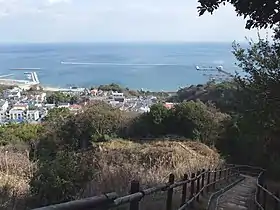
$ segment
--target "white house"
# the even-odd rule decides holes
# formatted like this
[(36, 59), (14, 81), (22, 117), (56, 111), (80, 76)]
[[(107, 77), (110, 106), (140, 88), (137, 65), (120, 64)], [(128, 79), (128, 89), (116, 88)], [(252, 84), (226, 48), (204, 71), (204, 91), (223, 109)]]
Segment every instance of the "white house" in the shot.
[(112, 92), (112, 96), (115, 97), (124, 97), (124, 93), (114, 92)]
[(4, 100), (0, 100), (0, 111), (6, 112), (8, 108), (9, 105), (8, 101)]
[(9, 116), (8, 116), (10, 120), (21, 120), (25, 118), (25, 112), (23, 110), (15, 109), (11, 109), (9, 112)]
[(2, 122), (6, 120), (6, 112), (8, 108), (9, 104), (8, 101), (2, 100), (0, 100), (0, 122)]
[(56, 107), (56, 105), (54, 104), (45, 104), (44, 106), (48, 109), (52, 109)]
[(68, 103), (60, 103), (59, 105), (58, 103), (58, 108), (69, 108), (70, 106), (70, 104)]
[(143, 113), (148, 112), (150, 112), (150, 108), (146, 106), (144, 107), (140, 107), (139, 111)]
[(44, 102), (46, 99), (46, 93), (43, 93), (35, 95), (35, 98), (36, 102)]
[(39, 119), (40, 117), (40, 115), (39, 110), (27, 110), (25, 119), (28, 120), (35, 121)]
[(18, 103), (14, 105), (13, 108), (15, 110), (20, 110), (24, 111), (28, 109), (29, 108), (28, 104), (20, 103)]
[(4, 92), (4, 97), (6, 98), (13, 99), (15, 100), (20, 98), (21, 96), (21, 92), (22, 90), (18, 88), (13, 88), (15, 89), (9, 89), (4, 91), (3, 94)]

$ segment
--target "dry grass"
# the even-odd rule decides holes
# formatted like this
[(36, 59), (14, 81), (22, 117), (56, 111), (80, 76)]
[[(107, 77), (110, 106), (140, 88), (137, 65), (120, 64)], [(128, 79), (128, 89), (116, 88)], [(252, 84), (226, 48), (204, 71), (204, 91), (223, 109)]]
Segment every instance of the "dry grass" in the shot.
[(201, 143), (188, 142), (164, 141), (152, 141), (144, 143), (136, 143), (131, 141), (117, 140), (99, 144), (97, 153), (99, 164), (99, 173), (96, 179), (92, 182), (86, 195), (94, 195), (101, 192), (117, 191), (119, 193), (123, 194), (128, 192), (129, 188), (129, 182), (134, 179), (139, 180), (143, 188), (166, 182), (170, 173), (174, 173), (176, 178), (178, 179), (182, 177), (184, 173), (190, 174), (204, 168), (206, 169), (215, 167), (221, 163), (221, 159), (217, 153)]
[(29, 192), (29, 181), (31, 177), (33, 169), (35, 168), (35, 164), (29, 161), (28, 153), (16, 152), (11, 150), (7, 151), (5, 148), (1, 148), (0, 151), (0, 209), (15, 209), (19, 206), (24, 206), (24, 200)]
[[(93, 196), (105, 192), (115, 191), (120, 194), (126, 194), (129, 190), (129, 184), (131, 180), (135, 179), (140, 181), (142, 188), (153, 186), (160, 183), (166, 182), (170, 173), (174, 173), (177, 180), (185, 173), (189, 174), (203, 168), (211, 168), (215, 167), (221, 163), (219, 155), (213, 150), (203, 144), (191, 142), (159, 141), (151, 141), (144, 143), (138, 143), (130, 141), (119, 140), (115, 140), (104, 143), (99, 143), (94, 152), (98, 161), (98, 168), (96, 178), (88, 186), (84, 193), (83, 197)], [(29, 162), (28, 153), (24, 152), (14, 152), (12, 151), (6, 152), (2, 149), (0, 152), (0, 209), (21, 209), (24, 205), (21, 200), (28, 196), (29, 192), (29, 181), (33, 171), (36, 167), (36, 164)], [(163, 197), (152, 199), (162, 202)]]

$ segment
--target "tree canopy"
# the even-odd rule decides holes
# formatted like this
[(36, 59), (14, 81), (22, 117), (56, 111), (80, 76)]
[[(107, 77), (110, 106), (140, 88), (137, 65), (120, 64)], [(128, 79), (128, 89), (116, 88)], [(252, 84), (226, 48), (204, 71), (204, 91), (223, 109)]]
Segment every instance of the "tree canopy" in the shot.
[(68, 103), (72, 104), (77, 103), (78, 99), (79, 98), (75, 95), (72, 96), (70, 95), (65, 94), (61, 92), (55, 92), (51, 94), (46, 98), (47, 103), (53, 104), (64, 103)]
[(280, 16), (279, 12), (280, 8), (280, 2), (273, 0), (198, 0), (200, 5), (198, 7), (199, 15), (203, 15), (206, 11), (212, 14), (216, 10), (220, 7), (220, 5), (230, 4), (234, 7), (236, 12), (238, 16), (242, 16), (246, 21), (246, 29), (257, 28), (263, 28), (272, 27), (280, 21)]

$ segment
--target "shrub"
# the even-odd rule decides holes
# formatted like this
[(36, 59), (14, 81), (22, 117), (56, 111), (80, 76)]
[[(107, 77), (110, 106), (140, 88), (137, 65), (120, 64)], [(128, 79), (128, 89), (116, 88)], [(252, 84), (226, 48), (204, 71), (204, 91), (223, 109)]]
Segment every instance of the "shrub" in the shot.
[(30, 182), (31, 192), (33, 196), (34, 200), (31, 200), (33, 204), (42, 206), (72, 200), (78, 197), (82, 194), (82, 190), (85, 186), (93, 177), (95, 169), (94, 162), (92, 156), (89, 152), (78, 153), (66, 151), (61, 151), (56, 154), (56, 158), (52, 160), (42, 161), (39, 163), (38, 170), (34, 173), (33, 177)]

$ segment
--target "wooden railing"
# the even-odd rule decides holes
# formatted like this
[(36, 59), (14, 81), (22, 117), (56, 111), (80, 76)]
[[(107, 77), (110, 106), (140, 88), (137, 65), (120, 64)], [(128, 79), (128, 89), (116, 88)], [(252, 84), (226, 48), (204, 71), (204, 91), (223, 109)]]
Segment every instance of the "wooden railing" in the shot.
[(129, 204), (129, 210), (139, 210), (140, 201), (145, 197), (160, 192), (167, 192), (167, 198), (165, 202), (165, 210), (172, 210), (174, 190), (181, 186), (181, 193), (180, 206), (177, 210), (189, 209), (189, 207), (193, 207), (195, 203), (200, 202), (200, 199), (204, 194), (215, 191), (216, 185), (222, 181), (233, 184), (239, 178), (241, 174), (253, 176), (257, 177), (255, 199), (255, 205), (258, 210), (263, 210), (267, 209), (272, 210), (280, 210), (280, 204), (279, 193), (273, 193), (267, 189), (264, 180), (265, 169), (244, 165), (227, 165), (226, 167), (214, 170), (203, 170), (196, 173), (192, 173), (190, 178), (186, 173), (180, 181), (175, 182), (175, 178), (174, 174), (170, 174), (168, 183), (146, 189), (141, 189), (139, 182), (135, 180), (130, 183), (130, 193), (124, 196), (119, 196), (114, 192), (84, 199), (38, 208), (35, 210), (72, 210), (105, 209), (109, 209)]
[(130, 187), (130, 191), (127, 195), (120, 197), (115, 192), (94, 197), (80, 200), (72, 201), (55, 205), (39, 208), (35, 210), (72, 210), (103, 209), (107, 209), (122, 206), (129, 203), (129, 210), (139, 210), (139, 206), (141, 199), (147, 196), (154, 194), (158, 192), (167, 192), (166, 205), (165, 210), (172, 210), (174, 190), (181, 186), (181, 198), (180, 207), (178, 210), (188, 209), (189, 207), (193, 207), (195, 203), (200, 202), (200, 198), (205, 194), (216, 189), (217, 184), (223, 181), (231, 181), (233, 177), (235, 181), (240, 175), (239, 167), (235, 166), (229, 166), (229, 167), (212, 170), (203, 170), (196, 173), (192, 173), (190, 178), (186, 173), (180, 181), (175, 182), (175, 178), (174, 174), (170, 174), (168, 183), (162, 184), (158, 186), (145, 189), (140, 189), (140, 183), (137, 181), (132, 181)]
[(272, 193), (272, 192), (268, 190), (267, 186), (264, 181), (265, 181), (264, 177), (265, 173), (264, 169), (259, 175), (257, 179), (257, 189), (255, 198), (255, 202), (258, 210), (263, 210), (267, 209), (272, 210), (279, 210), (280, 208), (280, 202), (279, 195), (279, 191), (275, 192), (277, 193)]
[(265, 183), (265, 174), (266, 170), (262, 168), (246, 165), (227, 165), (230, 166), (234, 166), (238, 167), (241, 174), (244, 174), (257, 177), (256, 187), (256, 191), (254, 201), (257, 210), (267, 210), (265, 209), (272, 210), (279, 210), (280, 208), (279, 189), (278, 191), (274, 193), (270, 191)]

